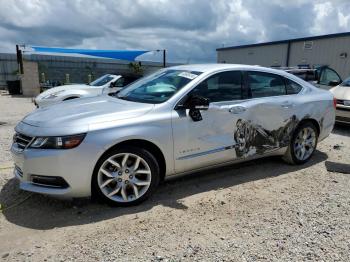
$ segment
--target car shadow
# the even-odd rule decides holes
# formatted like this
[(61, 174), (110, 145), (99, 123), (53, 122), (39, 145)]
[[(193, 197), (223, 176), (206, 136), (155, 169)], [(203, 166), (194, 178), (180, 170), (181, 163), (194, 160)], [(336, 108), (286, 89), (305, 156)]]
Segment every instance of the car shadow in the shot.
[(126, 215), (137, 214), (151, 209), (156, 206), (165, 206), (176, 209), (187, 209), (188, 207), (181, 202), (183, 198), (201, 193), (224, 188), (232, 187), (252, 181), (256, 181), (270, 177), (275, 177), (304, 169), (324, 161), (329, 157), (326, 154), (317, 150), (313, 157), (308, 163), (298, 166), (288, 165), (282, 162), (281, 157), (273, 157), (265, 158), (203, 172), (199, 172), (184, 176), (169, 179), (160, 185), (156, 193), (145, 202), (138, 206), (125, 208), (115, 208), (86, 199), (82, 199), (70, 201), (66, 200), (60, 200), (38, 194), (31, 193), (19, 190), (17, 180), (11, 179), (5, 184), (0, 193), (0, 202), (4, 207), (2, 213), (9, 222), (23, 227), (41, 230), (93, 223)]

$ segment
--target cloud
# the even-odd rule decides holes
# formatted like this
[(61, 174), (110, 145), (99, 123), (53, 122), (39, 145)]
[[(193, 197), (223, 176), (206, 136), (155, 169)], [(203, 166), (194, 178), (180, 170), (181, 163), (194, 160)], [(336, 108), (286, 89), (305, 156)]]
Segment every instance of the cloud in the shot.
[[(113, 49), (142, 49), (153, 50), (166, 48), (168, 52), (169, 61), (186, 62), (216, 62), (216, 48), (226, 46), (252, 43), (339, 32), (350, 31), (350, 4), (348, 0), (318, 0), (314, 1), (298, 0), (293, 1), (271, 0), (214, 0), (210, 1), (194, 0), (133, 0), (106, 1), (86, 0), (62, 0), (58, 1), (32, 0), (0, 0), (0, 52), (13, 52), (15, 43), (25, 43), (31, 45), (38, 45), (78, 48)], [(140, 58), (157, 60), (161, 57), (159, 53), (151, 53)]]

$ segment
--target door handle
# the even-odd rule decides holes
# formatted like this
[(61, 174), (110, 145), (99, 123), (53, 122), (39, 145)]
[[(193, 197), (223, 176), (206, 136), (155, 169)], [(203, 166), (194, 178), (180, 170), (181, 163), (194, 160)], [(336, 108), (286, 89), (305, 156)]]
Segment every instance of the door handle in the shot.
[(242, 106), (234, 106), (230, 108), (229, 107), (229, 112), (233, 114), (238, 114), (242, 113), (246, 111), (246, 108)]

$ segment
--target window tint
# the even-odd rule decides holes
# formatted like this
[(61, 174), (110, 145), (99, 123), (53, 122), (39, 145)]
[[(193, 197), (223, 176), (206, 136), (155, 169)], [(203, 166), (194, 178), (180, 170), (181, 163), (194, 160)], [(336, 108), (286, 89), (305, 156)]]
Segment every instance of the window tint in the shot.
[(248, 81), (252, 97), (255, 98), (273, 96), (285, 95), (286, 94), (286, 90), (285, 85), (283, 80), (280, 76), (272, 74), (260, 72), (248, 72)]
[(230, 71), (226, 72), (222, 72), (214, 75), (210, 77), (202, 82), (196, 87), (194, 89), (190, 94), (201, 96), (207, 98), (212, 102), (230, 101), (234, 100), (238, 100), (242, 98), (242, 91), (241, 93), (242, 85), (242, 75), (240, 71)]
[(336, 81), (339, 82), (341, 81), (339, 77), (335, 71), (331, 69), (327, 68), (326, 69), (325, 68), (321, 74), (320, 79), (320, 84), (325, 85), (330, 85), (328, 84), (332, 81)]
[(302, 86), (289, 79), (286, 78), (285, 80), (286, 84), (287, 94), (296, 94), (300, 92), (302, 88)]
[(139, 78), (135, 77), (124, 76), (120, 78), (116, 81), (115, 80), (114, 86), (117, 87), (125, 87), (131, 83), (137, 80)]
[(109, 75), (105, 75), (101, 77), (90, 83), (90, 86), (101, 86), (107, 83), (113, 79), (113, 77)]
[(117, 87), (121, 87), (125, 86), (125, 81), (124, 77), (122, 77), (120, 78), (114, 82), (114, 86)]

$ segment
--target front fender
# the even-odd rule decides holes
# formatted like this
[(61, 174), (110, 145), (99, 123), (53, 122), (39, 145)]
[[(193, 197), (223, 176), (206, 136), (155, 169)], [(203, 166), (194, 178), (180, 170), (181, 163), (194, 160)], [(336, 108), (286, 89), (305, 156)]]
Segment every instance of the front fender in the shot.
[(109, 149), (120, 143), (132, 140), (143, 140), (151, 143), (158, 147), (163, 154), (166, 164), (166, 170), (165, 175), (169, 175), (174, 173), (173, 143), (171, 125), (171, 120), (165, 120), (159, 123), (143, 123), (140, 121), (131, 125), (114, 127), (92, 131), (93, 127), (90, 126), (89, 131), (86, 137), (86, 142), (93, 144), (93, 147), (99, 147), (99, 150), (94, 161), (95, 165), (102, 155)]

